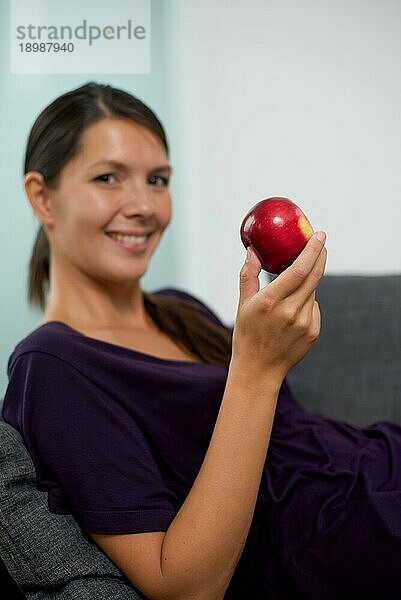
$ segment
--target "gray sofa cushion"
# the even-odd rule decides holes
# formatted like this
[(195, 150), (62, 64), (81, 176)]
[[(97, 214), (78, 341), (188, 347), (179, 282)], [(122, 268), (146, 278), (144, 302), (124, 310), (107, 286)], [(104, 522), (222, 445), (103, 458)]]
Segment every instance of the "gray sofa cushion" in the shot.
[(306, 357), (289, 372), (287, 379), (296, 399), (308, 410), (360, 426), (365, 426), (378, 421), (388, 420), (401, 423), (401, 275), (362, 276), (358, 275), (325, 275), (318, 288), (315, 298), (319, 301), (322, 319), (320, 337)]
[(47, 493), (39, 491), (36, 486), (36, 478), (33, 464), (18, 432), (0, 419), (0, 554), (9, 572), (18, 583), (26, 597), (33, 600), (51, 599), (58, 600), (111, 600), (138, 600), (142, 598), (127, 581), (116, 567), (100, 550), (90, 538), (82, 535), (82, 531), (70, 515), (56, 515), (49, 512), (47, 506)]

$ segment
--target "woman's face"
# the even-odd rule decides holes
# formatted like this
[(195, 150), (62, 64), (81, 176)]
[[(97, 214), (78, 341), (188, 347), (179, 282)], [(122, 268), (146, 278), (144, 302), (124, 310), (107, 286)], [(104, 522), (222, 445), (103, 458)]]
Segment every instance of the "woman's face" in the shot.
[(168, 185), (170, 170), (167, 154), (160, 140), (146, 128), (128, 119), (106, 118), (88, 127), (82, 135), (80, 152), (65, 165), (60, 175), (59, 188), (48, 191), (53, 216), (46, 227), (56, 268), (66, 268), (78, 271), (105, 283), (120, 283), (137, 281), (146, 271), (150, 260), (171, 218), (171, 201)]

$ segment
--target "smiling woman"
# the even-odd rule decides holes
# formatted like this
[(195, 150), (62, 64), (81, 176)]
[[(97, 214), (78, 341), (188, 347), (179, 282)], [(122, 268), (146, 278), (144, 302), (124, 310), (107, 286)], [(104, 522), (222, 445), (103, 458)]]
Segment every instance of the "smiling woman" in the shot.
[[(168, 188), (161, 174), (154, 175), (161, 164), (164, 171), (168, 168), (166, 150), (158, 139), (143, 126), (126, 119), (107, 117), (87, 127), (81, 138), (79, 151), (64, 167), (58, 179), (56, 188), (43, 186), (43, 176), (37, 171), (29, 171), (25, 178), (26, 193), (36, 214), (42, 223), (51, 247), (51, 268), (53, 275), (51, 281), (50, 296), (44, 320), (66, 318), (70, 321), (79, 314), (83, 322), (92, 318), (104, 310), (104, 290), (107, 286), (111, 295), (113, 284), (125, 283), (125, 298), (134, 323), (137, 311), (131, 304), (135, 299), (134, 290), (139, 288), (139, 278), (146, 272), (149, 262), (171, 217), (171, 202)], [(101, 282), (100, 293), (96, 298), (86, 291), (89, 282)], [(113, 174), (102, 174), (106, 166), (98, 166), (111, 161), (115, 167)], [(75, 286), (81, 287), (79, 295)]]
[[(72, 514), (88, 538), (94, 540), (136, 588), (151, 600), (278, 600), (310, 600), (354, 598), (398, 600), (401, 581), (401, 531), (399, 515), (401, 484), (401, 427), (381, 422), (363, 430), (304, 411), (293, 397), (285, 376), (312, 348), (320, 333), (320, 308), (314, 296), (326, 266), (325, 236), (316, 231), (292, 264), (263, 289), (258, 288), (261, 263), (251, 246), (240, 272), (238, 310), (232, 331), (204, 304), (185, 291), (170, 289), (144, 293), (140, 283), (171, 217), (168, 150), (163, 128), (154, 113), (135, 97), (111, 87), (91, 83), (58, 98), (38, 116), (28, 141), (24, 184), (27, 197), (41, 224), (30, 263), (29, 298), (44, 307), (44, 322), (17, 345), (9, 360), (9, 382), (3, 406), (3, 419), (21, 433), (35, 465), (38, 487), (46, 492), (51, 513)], [(21, 539), (12, 539), (13, 556)]]

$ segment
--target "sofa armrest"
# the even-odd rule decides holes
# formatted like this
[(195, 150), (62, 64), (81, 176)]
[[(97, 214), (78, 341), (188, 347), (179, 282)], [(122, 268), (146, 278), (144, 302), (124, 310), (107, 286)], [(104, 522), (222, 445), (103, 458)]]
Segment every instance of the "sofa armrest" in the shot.
[(97, 600), (141, 600), (142, 596), (138, 593), (112, 562), (101, 551), (89, 536), (85, 536), (71, 515), (56, 515), (49, 512), (47, 505), (47, 493), (39, 491), (36, 486), (36, 476), (33, 464), (20, 435), (14, 428), (0, 420), (0, 555), (9, 572), (28, 599), (35, 600), (43, 599), (62, 600), (90, 599)]

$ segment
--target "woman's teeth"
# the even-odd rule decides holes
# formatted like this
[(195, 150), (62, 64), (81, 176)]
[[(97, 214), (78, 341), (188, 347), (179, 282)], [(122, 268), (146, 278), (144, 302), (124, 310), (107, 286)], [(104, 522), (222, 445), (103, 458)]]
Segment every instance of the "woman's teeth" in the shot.
[(145, 243), (148, 237), (149, 236), (139, 236), (127, 235), (115, 233), (111, 233), (108, 235), (114, 239), (121, 242), (129, 244), (140, 244)]

